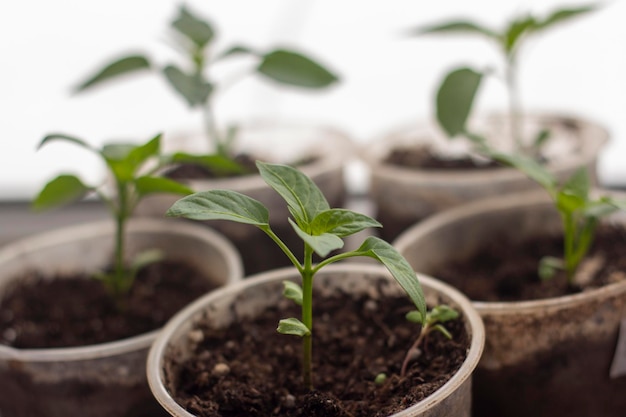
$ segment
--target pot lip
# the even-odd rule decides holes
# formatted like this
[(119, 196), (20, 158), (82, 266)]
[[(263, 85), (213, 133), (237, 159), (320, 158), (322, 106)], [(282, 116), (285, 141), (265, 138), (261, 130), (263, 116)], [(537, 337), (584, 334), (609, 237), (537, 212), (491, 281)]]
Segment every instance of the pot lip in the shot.
[[(355, 146), (351, 137), (345, 132), (335, 127), (323, 124), (319, 124), (291, 121), (259, 119), (242, 125), (242, 129), (270, 129), (274, 126), (279, 128), (308, 129), (320, 132), (321, 138), (311, 143), (309, 150), (313, 151), (317, 159), (300, 167), (301, 171), (311, 178), (317, 177), (328, 171), (343, 170), (346, 161), (353, 153)], [(267, 185), (258, 173), (241, 177), (200, 180), (196, 179), (187, 181), (188, 185), (194, 190), (199, 191), (214, 189), (232, 189), (241, 192), (266, 188)]]
[[(501, 211), (516, 207), (529, 208), (553, 205), (547, 193), (541, 189), (522, 192), (486, 198), (448, 209), (433, 215), (421, 222), (412, 226), (406, 230), (393, 242), (393, 245), (402, 255), (416, 238), (420, 238), (445, 225), (470, 218), (480, 213)], [(471, 301), (480, 313), (498, 314), (503, 315), (540, 309), (551, 309), (556, 310), (575, 307), (584, 304), (593, 299), (626, 292), (626, 281), (611, 284), (579, 293), (541, 299), (518, 301), (498, 301), (494, 302), (482, 301)], [(594, 188), (593, 193), (620, 194), (617, 192)]]
[[(464, 169), (454, 170), (427, 170), (411, 169), (384, 163), (383, 159), (398, 140), (402, 134), (416, 128), (427, 132), (431, 129), (438, 129), (431, 121), (423, 120), (418, 122), (406, 123), (400, 127), (381, 135), (372, 142), (359, 149), (359, 155), (371, 168), (373, 177), (387, 178), (408, 184), (416, 182), (443, 183), (453, 182), (468, 183), (480, 183), (486, 181), (505, 182), (526, 179), (525, 175), (514, 169), (509, 167), (498, 168), (496, 179), (491, 169), (479, 170)], [(591, 130), (595, 133), (585, 140), (586, 147), (578, 157), (560, 161), (558, 165), (552, 164), (547, 165), (555, 172), (567, 171), (592, 162), (596, 159), (601, 149), (609, 140), (609, 132), (606, 128), (595, 121), (575, 115), (545, 111), (547, 112), (529, 112), (524, 117), (540, 120), (562, 119), (569, 120), (575, 120), (586, 130)], [(481, 119), (488, 119), (494, 117), (502, 117), (502, 113), (488, 113), (480, 116)], [(389, 144), (393, 146), (385, 146)]]
[[(90, 345), (60, 348), (20, 349), (0, 344), (0, 359), (28, 362), (37, 362), (78, 361), (114, 356), (149, 348), (161, 329), (156, 329), (145, 333), (119, 340), (109, 342)], [(243, 263), (238, 253), (231, 242), (217, 232), (208, 228), (204, 228), (176, 219), (142, 218), (137, 217), (129, 219), (128, 231), (154, 232), (179, 234), (184, 233), (208, 241), (221, 251), (230, 272), (227, 278), (227, 285), (241, 280), (243, 276)], [(60, 243), (69, 242), (77, 238), (82, 239), (101, 234), (109, 234), (115, 223), (110, 219), (105, 219), (59, 228), (25, 237), (8, 244), (0, 249), (0, 266), (6, 260), (11, 258), (30, 247), (39, 248), (47, 247)], [(176, 228), (171, 227), (173, 222), (176, 222)]]
[[(244, 288), (283, 279), (299, 274), (294, 267), (284, 267), (251, 276), (244, 280), (227, 287), (223, 287), (210, 294), (203, 296), (177, 313), (164, 327), (152, 345), (148, 354), (147, 365), (147, 375), (148, 383), (153, 394), (162, 407), (173, 415), (180, 416), (192, 416), (186, 410), (173, 400), (163, 383), (162, 363), (171, 335), (194, 315), (203, 310), (205, 305), (213, 299), (220, 298), (224, 292), (237, 292)], [(423, 274), (418, 274), (421, 284), (438, 292), (443, 292), (461, 307), (465, 319), (472, 333), (466, 359), (454, 376), (435, 392), (420, 402), (394, 415), (399, 417), (412, 415), (416, 412), (423, 412), (433, 407), (442, 401), (468, 379), (478, 364), (483, 350), (485, 339), (485, 332), (482, 320), (478, 312), (467, 297), (450, 285)], [(334, 273), (356, 271), (360, 273), (389, 275), (388, 271), (380, 265), (357, 262), (348, 262), (339, 264), (328, 265), (317, 274), (330, 274)]]

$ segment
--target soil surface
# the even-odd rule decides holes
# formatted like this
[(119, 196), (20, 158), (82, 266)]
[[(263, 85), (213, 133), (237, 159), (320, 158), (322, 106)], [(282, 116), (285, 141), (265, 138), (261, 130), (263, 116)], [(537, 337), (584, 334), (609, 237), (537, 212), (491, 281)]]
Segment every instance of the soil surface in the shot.
[(515, 301), (548, 298), (575, 293), (626, 279), (626, 259), (623, 255), (626, 251), (626, 234), (623, 228), (603, 225), (597, 229), (596, 238), (586, 259), (582, 262), (574, 284), (568, 285), (565, 273), (560, 271), (551, 279), (541, 280), (538, 274), (539, 261), (544, 256), (562, 257), (562, 235), (549, 236), (541, 236), (518, 243), (514, 243), (504, 238), (493, 239), (469, 259), (450, 263), (433, 272), (434, 276), (454, 285), (471, 299), (477, 301)]
[(502, 165), (494, 161), (474, 159), (466, 156), (455, 158), (445, 158), (431, 151), (428, 147), (420, 146), (396, 148), (389, 154), (385, 162), (407, 168), (426, 170), (458, 170), (467, 169), (472, 170), (493, 169), (502, 168)]
[[(412, 362), (405, 377), (400, 377), (399, 372), (405, 353), (418, 335), (419, 325), (409, 323), (404, 316), (412, 308), (407, 298), (385, 299), (385, 303), (367, 298), (354, 299), (345, 293), (332, 298), (315, 298), (316, 313), (314, 324), (314, 391), (305, 390), (301, 377), (301, 342), (298, 337), (278, 334), (275, 329), (280, 318), (299, 317), (299, 312), (292, 302), (286, 300), (275, 308), (267, 310), (251, 321), (242, 321), (222, 330), (214, 330), (200, 323), (194, 333), (201, 338), (192, 359), (176, 365), (178, 385), (174, 399), (192, 413), (202, 417), (225, 416), (388, 416), (422, 400), (443, 385), (462, 365), (470, 343), (461, 318), (445, 325), (454, 337), (451, 341), (436, 332), (430, 334), (420, 356)], [(373, 381), (380, 372), (388, 376), (384, 383), (378, 385)], [(179, 357), (165, 359), (177, 362)]]
[(0, 302), (0, 343), (18, 348), (44, 348), (82, 346), (118, 340), (148, 332), (159, 328), (175, 313), (194, 299), (213, 289), (208, 280), (197, 271), (186, 264), (170, 261), (159, 261), (140, 270), (126, 299), (120, 304), (115, 302), (100, 281), (84, 275), (47, 278), (34, 272), (9, 289)]

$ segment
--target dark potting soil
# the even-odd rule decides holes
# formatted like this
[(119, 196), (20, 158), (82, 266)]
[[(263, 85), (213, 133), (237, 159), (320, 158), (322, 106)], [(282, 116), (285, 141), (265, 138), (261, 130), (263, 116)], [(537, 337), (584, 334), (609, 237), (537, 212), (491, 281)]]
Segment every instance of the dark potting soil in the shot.
[(565, 273), (560, 271), (551, 279), (541, 280), (538, 274), (539, 261), (544, 256), (562, 257), (563, 251), (562, 235), (546, 236), (537, 236), (518, 243), (513, 242), (509, 239), (501, 238), (493, 239), (469, 259), (449, 263), (432, 274), (456, 287), (471, 299), (477, 301), (516, 301), (549, 298), (576, 293), (626, 279), (626, 236), (624, 229), (606, 224), (598, 228), (592, 247), (587, 257), (580, 266), (576, 281), (573, 285), (568, 285)]
[(108, 342), (134, 336), (160, 328), (171, 316), (194, 299), (215, 288), (194, 268), (181, 262), (159, 261), (140, 270), (129, 293), (121, 308), (110, 295), (100, 281), (84, 275), (45, 278), (39, 273), (32, 273), (9, 288), (0, 302), (0, 343), (18, 348), (47, 348), (81, 346)]
[[(405, 377), (400, 377), (399, 372), (405, 353), (417, 336), (420, 328), (404, 319), (411, 306), (406, 298), (386, 299), (382, 302), (363, 297), (355, 300), (348, 294), (339, 294), (334, 298), (315, 298), (314, 347), (314, 391), (309, 391), (303, 387), (301, 372), (301, 342), (298, 337), (278, 334), (275, 330), (279, 319), (299, 316), (297, 308), (288, 300), (248, 321), (240, 320), (224, 330), (214, 330), (200, 323), (194, 332), (204, 335), (191, 359), (177, 365), (175, 400), (192, 413), (202, 417), (265, 416), (352, 416), (388, 416), (422, 400), (443, 385), (459, 369), (466, 357), (469, 339), (461, 319), (445, 324), (453, 336), (451, 341), (436, 332), (430, 334), (420, 356), (411, 364)], [(389, 375), (384, 383), (378, 385), (373, 381), (380, 372)], [(179, 357), (169, 357), (166, 361), (180, 362)]]
[(485, 160), (479, 160), (469, 157), (445, 158), (431, 151), (428, 147), (420, 146), (409, 147), (396, 148), (389, 154), (385, 161), (386, 163), (408, 168), (426, 170), (462, 170), (466, 169), (471, 170), (496, 169), (503, 166), (495, 161)]

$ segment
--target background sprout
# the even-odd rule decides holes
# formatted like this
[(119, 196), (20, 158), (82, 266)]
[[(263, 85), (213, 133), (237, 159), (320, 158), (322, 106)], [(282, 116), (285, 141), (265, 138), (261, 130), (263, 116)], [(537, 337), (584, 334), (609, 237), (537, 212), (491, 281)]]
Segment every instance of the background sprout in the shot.
[[(268, 209), (256, 200), (239, 193), (228, 190), (213, 190), (195, 193), (177, 201), (166, 213), (170, 216), (180, 216), (196, 220), (229, 220), (256, 226), (268, 235), (281, 249), (299, 272), (302, 278), (301, 286), (293, 282), (285, 283), (283, 295), (301, 306), (301, 318), (285, 318), (278, 323), (278, 332), (302, 337), (303, 367), (303, 380), (306, 388), (313, 389), (312, 367), (313, 303), (313, 279), (316, 272), (327, 265), (351, 257), (362, 256), (374, 258), (388, 269), (421, 313), (426, 317), (426, 306), (422, 289), (415, 273), (406, 260), (388, 243), (376, 237), (367, 237), (358, 249), (329, 256), (334, 251), (343, 247), (343, 238), (368, 228), (381, 226), (377, 221), (365, 215), (344, 209), (333, 209), (313, 181), (295, 168), (284, 165), (256, 162), (261, 176), (285, 201), (293, 218), (288, 220), (304, 243), (302, 262), (297, 258), (292, 249), (286, 246), (270, 227)], [(313, 264), (313, 252), (323, 259), (317, 264)]]
[[(265, 51), (259, 51), (244, 45), (234, 45), (219, 51), (214, 51), (217, 34), (210, 22), (199, 17), (185, 6), (181, 6), (177, 16), (172, 22), (169, 40), (182, 57), (181, 64), (171, 64), (161, 67), (152, 63), (147, 56), (135, 54), (121, 57), (106, 65), (79, 85), (76, 90), (81, 92), (128, 73), (156, 71), (162, 75), (169, 86), (192, 108), (202, 108), (206, 133), (210, 143), (215, 149), (217, 154), (226, 158), (233, 158), (232, 144), (236, 134), (236, 127), (221, 129), (216, 122), (214, 107), (214, 100), (217, 93), (225, 89), (249, 73), (253, 73), (279, 84), (308, 89), (319, 89), (329, 86), (338, 80), (337, 76), (317, 62), (297, 51), (282, 48)], [(254, 57), (257, 62), (256, 66), (248, 69), (246, 74), (239, 74), (227, 84), (220, 84), (210, 73), (214, 67), (225, 61), (242, 56)], [(196, 161), (196, 163), (216, 161)]]
[[(192, 192), (189, 188), (172, 180), (152, 175), (166, 162), (167, 158), (159, 158), (161, 134), (157, 135), (146, 143), (141, 145), (125, 144), (108, 144), (99, 149), (93, 147), (86, 142), (78, 138), (61, 134), (52, 134), (45, 137), (39, 144), (39, 148), (53, 141), (64, 141), (76, 144), (100, 156), (108, 168), (109, 176), (114, 181), (115, 191), (110, 195), (103, 191), (101, 185), (95, 186), (86, 185), (80, 178), (72, 174), (62, 174), (49, 181), (34, 199), (33, 207), (36, 211), (64, 205), (81, 199), (89, 194), (94, 193), (105, 203), (115, 222), (115, 238), (113, 268), (111, 272), (102, 271), (97, 274), (109, 291), (117, 298), (127, 293), (132, 285), (136, 273), (139, 268), (158, 259), (158, 254), (151, 251), (143, 253), (133, 260), (132, 264), (128, 269), (124, 264), (125, 226), (138, 202), (146, 195), (159, 192), (173, 193), (185, 195)], [(153, 163), (153, 167), (146, 171), (149, 162)]]

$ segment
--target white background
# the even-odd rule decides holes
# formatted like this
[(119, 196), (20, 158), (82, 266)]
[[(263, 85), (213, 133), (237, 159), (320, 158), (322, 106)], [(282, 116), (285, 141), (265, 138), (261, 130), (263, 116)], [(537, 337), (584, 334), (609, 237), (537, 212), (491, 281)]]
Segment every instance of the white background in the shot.
[[(444, 71), (459, 64), (473, 64), (481, 68), (501, 65), (495, 47), (481, 39), (455, 36), (406, 37), (406, 29), (455, 17), (466, 17), (497, 28), (516, 13), (531, 12), (540, 16), (559, 6), (588, 4), (580, 1), (446, 0), (431, 1), (409, 0), (189, 0), (185, 3), (197, 13), (211, 20), (218, 33), (219, 49), (239, 42), (261, 50), (281, 46), (301, 49), (340, 73), (342, 81), (330, 90), (311, 93), (275, 87), (254, 77), (246, 78), (216, 101), (220, 121), (243, 121), (252, 117), (293, 118), (336, 126), (350, 134), (358, 143), (365, 143), (398, 125), (432, 116), (434, 89)], [(71, 95), (72, 87), (112, 58), (134, 51), (144, 52), (161, 65), (178, 58), (165, 41), (168, 27), (181, 2), (170, 0), (118, 0), (98, 1), (72, 0), (4, 0), (0, 1), (0, 199), (30, 199), (43, 183), (63, 170), (78, 173), (91, 182), (102, 178), (103, 172), (98, 160), (83, 150), (68, 144), (56, 144), (36, 152), (36, 145), (46, 133), (59, 132), (76, 135), (95, 145), (114, 139), (126, 138), (143, 142), (156, 133), (200, 128), (200, 114), (190, 111), (157, 75), (135, 75), (79, 95)], [(519, 78), (525, 109), (557, 111), (586, 117), (602, 124), (611, 132), (611, 141), (601, 155), (600, 178), (605, 185), (626, 185), (626, 47), (626, 2), (599, 2), (601, 10), (553, 29), (540, 38), (533, 38), (521, 53)], [(480, 93), (479, 108), (490, 110), (505, 105), (504, 88), (492, 79)]]

